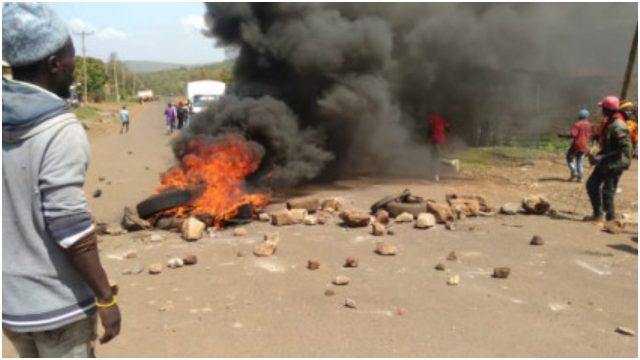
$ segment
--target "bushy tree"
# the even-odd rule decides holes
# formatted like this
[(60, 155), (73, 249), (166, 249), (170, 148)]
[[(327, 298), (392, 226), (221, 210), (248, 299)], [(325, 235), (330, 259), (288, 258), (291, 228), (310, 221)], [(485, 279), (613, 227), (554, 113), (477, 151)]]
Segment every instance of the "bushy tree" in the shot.
[[(101, 60), (87, 56), (87, 95), (90, 101), (98, 102), (104, 100), (104, 88), (107, 78), (105, 71), (105, 65)], [(80, 57), (75, 57), (75, 69), (74, 73), (75, 83), (80, 84), (77, 91), (82, 97), (84, 93), (84, 58)]]
[(229, 86), (232, 81), (232, 73), (229, 67), (222, 67), (221, 69), (220, 67), (218, 78), (219, 76), (219, 81), (225, 82)]

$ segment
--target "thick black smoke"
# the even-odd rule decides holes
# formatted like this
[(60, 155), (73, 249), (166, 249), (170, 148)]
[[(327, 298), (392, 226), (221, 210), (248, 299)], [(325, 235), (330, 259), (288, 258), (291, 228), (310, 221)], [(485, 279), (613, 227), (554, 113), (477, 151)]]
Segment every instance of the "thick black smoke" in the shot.
[[(255, 180), (277, 187), (288, 186), (319, 177), (329, 178), (367, 172), (413, 174), (428, 172), (429, 151), (427, 147), (426, 120), (428, 113), (440, 113), (451, 122), (454, 135), (470, 144), (496, 143), (517, 135), (542, 133), (555, 120), (552, 114), (574, 114), (580, 106), (593, 105), (603, 89), (581, 86), (575, 75), (583, 71), (598, 71), (622, 76), (637, 13), (637, 4), (410, 4), (206, 3), (207, 35), (215, 39), (218, 45), (236, 50), (238, 54), (234, 67), (234, 83), (230, 95), (195, 117), (190, 127), (176, 142), (175, 152), (179, 153), (193, 134), (239, 133), (264, 148), (265, 156)], [(617, 93), (617, 83), (603, 90)]]

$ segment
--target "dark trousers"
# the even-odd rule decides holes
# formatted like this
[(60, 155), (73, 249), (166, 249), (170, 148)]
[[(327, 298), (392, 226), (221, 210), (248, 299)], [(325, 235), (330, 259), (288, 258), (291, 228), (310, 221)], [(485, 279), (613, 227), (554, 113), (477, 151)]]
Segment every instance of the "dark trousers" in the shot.
[(440, 156), (441, 158), (441, 146), (442, 145), (438, 144), (431, 143), (430, 147), (431, 153), (431, 164), (430, 164), (432, 175), (439, 175), (441, 171)]
[[(566, 160), (570, 170), (571, 175), (576, 175), (581, 180), (584, 176), (584, 168), (583, 164), (584, 160), (584, 156), (585, 154), (574, 149), (571, 145), (566, 155)], [(574, 161), (575, 158), (575, 163)]]
[(586, 188), (593, 208), (593, 215), (601, 217), (603, 208), (606, 215), (606, 220), (612, 220), (615, 218), (614, 199), (621, 173), (621, 172), (604, 171), (600, 166), (596, 166), (586, 184)]

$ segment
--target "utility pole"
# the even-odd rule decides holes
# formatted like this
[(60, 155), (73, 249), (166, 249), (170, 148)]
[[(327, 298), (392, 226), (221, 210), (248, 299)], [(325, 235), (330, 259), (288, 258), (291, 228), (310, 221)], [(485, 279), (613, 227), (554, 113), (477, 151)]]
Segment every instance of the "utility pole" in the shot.
[(116, 103), (119, 103), (120, 98), (119, 97), (118, 83), (117, 68), (117, 59), (114, 55), (113, 61), (113, 65), (114, 83), (115, 89)]
[(638, 25), (636, 25), (636, 29), (630, 51), (623, 84), (620, 99), (626, 99), (628, 92), (631, 77), (636, 60), (637, 50), (638, 29)]
[(87, 85), (88, 80), (87, 71), (87, 63), (85, 43), (85, 37), (88, 36), (93, 35), (93, 32), (88, 32), (83, 30), (82, 32), (78, 33), (74, 33), (74, 35), (78, 35), (81, 36), (82, 47), (83, 61), (83, 76), (84, 80), (83, 89), (83, 103), (87, 104), (88, 100), (88, 96)]
[(125, 103), (126, 101), (127, 96), (126, 85), (126, 81), (125, 66), (123, 61), (121, 64), (122, 83), (123, 99), (124, 97)]

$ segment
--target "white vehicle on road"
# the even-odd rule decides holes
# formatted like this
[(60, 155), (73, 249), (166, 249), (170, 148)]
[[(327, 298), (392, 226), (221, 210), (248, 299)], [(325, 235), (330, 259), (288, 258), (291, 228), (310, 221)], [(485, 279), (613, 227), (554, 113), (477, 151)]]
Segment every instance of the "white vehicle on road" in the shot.
[(225, 92), (226, 86), (224, 82), (209, 80), (202, 80), (200, 81), (189, 82), (187, 85), (187, 96), (192, 106), (192, 112), (197, 113), (207, 106), (208, 103), (216, 100), (222, 96)]
[(153, 100), (154, 96), (153, 91), (151, 90), (142, 90), (137, 92), (137, 97), (138, 101), (144, 102)]

